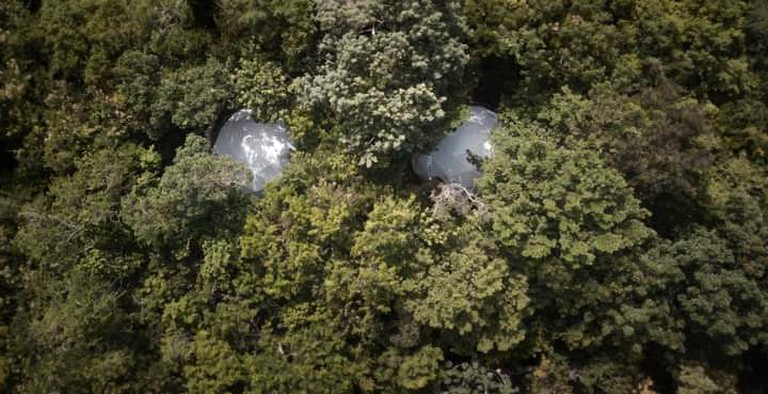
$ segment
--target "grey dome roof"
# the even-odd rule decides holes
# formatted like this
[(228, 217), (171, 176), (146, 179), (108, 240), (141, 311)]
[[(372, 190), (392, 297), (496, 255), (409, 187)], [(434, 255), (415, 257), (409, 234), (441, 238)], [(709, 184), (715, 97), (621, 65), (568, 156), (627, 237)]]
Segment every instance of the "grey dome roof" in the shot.
[(244, 163), (250, 168), (253, 175), (253, 179), (249, 189), (255, 192), (262, 190), (268, 182), (280, 175), (284, 166), (288, 164), (289, 154), (294, 148), (290, 142), (287, 128), (281, 120), (275, 123), (260, 123), (252, 119), (250, 110), (243, 109), (234, 113), (221, 128), (213, 147), (216, 154), (230, 156), (236, 160)]
[(469, 160), (468, 151), (480, 158), (489, 157), (492, 153), (492, 147), (490, 141), (490, 133), (497, 123), (497, 118), (494, 112), (479, 106), (470, 106), (470, 117), (438, 144), (433, 151), (428, 154), (415, 153), (412, 158), (412, 165), (415, 173), (424, 181), (437, 178), (447, 183), (458, 183), (467, 188), (474, 187), (474, 180), (482, 174)]

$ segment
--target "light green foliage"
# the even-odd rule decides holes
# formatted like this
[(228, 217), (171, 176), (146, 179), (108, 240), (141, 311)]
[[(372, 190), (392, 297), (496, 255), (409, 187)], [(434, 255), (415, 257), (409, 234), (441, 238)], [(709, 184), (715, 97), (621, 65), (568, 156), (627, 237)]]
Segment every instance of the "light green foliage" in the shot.
[(50, 62), (48, 73), (53, 77), (73, 81), (82, 81), (89, 85), (106, 85), (113, 78), (111, 65), (126, 49), (146, 47), (171, 59), (187, 58), (199, 54), (200, 47), (205, 44), (204, 34), (190, 28), (191, 11), (185, 1), (172, 0), (152, 1), (141, 1), (78, 0), (42, 2), (38, 18), (34, 20), (37, 34), (42, 42), (41, 52)]
[[(246, 232), (256, 231), (260, 238), (247, 238), (243, 240), (244, 254), (259, 258), (265, 269), (265, 277), (266, 291), (274, 296), (292, 298), (297, 295), (308, 296), (307, 292), (320, 285), (318, 275), (322, 269), (322, 263), (331, 257), (323, 246), (344, 240), (349, 236), (346, 232), (355, 224), (353, 220), (356, 212), (360, 212), (364, 202), (349, 191), (327, 182), (308, 188), (305, 196), (288, 196), (282, 203), (291, 208), (273, 218), (263, 217), (261, 223), (251, 220), (247, 223)], [(284, 237), (290, 240), (277, 249), (271, 240)], [(280, 222), (291, 224), (285, 227), (278, 226)]]
[(506, 261), (498, 257), (498, 251), (479, 238), (478, 229), (470, 227), (462, 229), (465, 233), (453, 240), (455, 249), (446, 251), (444, 255), (428, 256), (423, 252), (418, 255), (423, 270), (408, 282), (415, 294), (405, 303), (412, 312), (415, 321), (430, 327), (442, 330), (450, 340), (453, 352), (487, 352), (492, 350), (507, 351), (523, 340), (525, 333), (522, 321), (528, 312), (526, 308), (528, 304), (526, 277), (512, 273)]
[[(55, 173), (64, 174), (71, 172), (76, 166), (75, 162), (83, 153), (87, 145), (92, 142), (98, 129), (86, 126), (88, 109), (86, 105), (69, 103), (64, 97), (64, 87), (60, 85), (57, 90), (57, 94), (49, 96), (49, 105), (53, 108), (45, 113), (45, 136), (43, 148), (43, 165)], [(34, 131), (43, 133), (43, 129)], [(34, 145), (40, 141), (32, 141)]]
[(361, 3), (338, 1), (319, 2), (318, 19), (325, 38), (321, 45), (321, 53), (325, 59), (316, 75), (299, 79), (299, 102), (308, 110), (322, 114), (334, 127), (333, 138), (339, 139), (348, 150), (358, 156), (360, 163), (368, 167), (400, 151), (424, 147), (443, 133), (456, 109), (455, 103), (461, 93), (460, 85), (468, 59), (465, 46), (460, 40), (462, 27), (452, 3), (439, 7), (431, 1), (392, 2), (385, 0)]
[(118, 82), (115, 99), (118, 109), (115, 113), (122, 115), (121, 125), (134, 134), (145, 133), (151, 140), (157, 140), (180, 129), (200, 132), (212, 126), (221, 112), (231, 106), (235, 97), (231, 80), (229, 67), (214, 58), (210, 58), (203, 64), (190, 65), (182, 68), (172, 69), (161, 67), (165, 63), (162, 58), (148, 51), (127, 51), (120, 56), (113, 71)]
[[(387, 286), (379, 290), (378, 298), (391, 303), (393, 294), (404, 298), (404, 309), (413, 316), (413, 322), (404, 321), (398, 330), (408, 330), (409, 325), (415, 323), (438, 331), (452, 351), (459, 353), (479, 351), (486, 352), (493, 349), (508, 350), (523, 339), (525, 331), (521, 326), (528, 300), (525, 278), (511, 274), (502, 259), (494, 257), (497, 252), (479, 238), (478, 229), (470, 226), (460, 229), (455, 236), (448, 236), (445, 243), (432, 252), (427, 249), (429, 232), (426, 228), (435, 222), (426, 213), (416, 216), (417, 212), (414, 206), (385, 200), (375, 205), (363, 230), (356, 238), (352, 253), (363, 258), (366, 263), (357, 274), (350, 277), (375, 278)], [(390, 308), (384, 303), (376, 307), (379, 311), (388, 312)], [(436, 231), (451, 231), (448, 224)], [(399, 337), (398, 342), (408, 343), (407, 337)], [(389, 299), (381, 296), (389, 294)]]
[(479, 392), (493, 394), (510, 394), (518, 392), (518, 388), (512, 385), (509, 376), (505, 374), (499, 369), (494, 371), (475, 361), (454, 365), (449, 362), (443, 367), (441, 384), (439, 393), (444, 394), (471, 394)]
[(265, 332), (263, 337), (259, 340), (262, 351), (249, 358), (248, 364), (250, 377), (249, 390), (256, 393), (295, 392), (308, 393), (352, 393), (356, 383), (366, 380), (365, 373), (366, 363), (354, 360), (354, 350), (348, 348), (334, 327), (318, 321), (307, 321), (301, 329), (294, 329), (284, 335), (276, 336)]
[(211, 337), (207, 332), (201, 331), (195, 336), (190, 352), (196, 363), (184, 367), (184, 372), (187, 383), (187, 390), (191, 393), (216, 393), (230, 391), (234, 384), (245, 380), (245, 365), (235, 352), (224, 342)]
[[(207, 126), (215, 119), (216, 105), (223, 94), (216, 89), (229, 90), (221, 85), (228, 83), (223, 76), (215, 77), (214, 66), (210, 66), (204, 71), (179, 71), (180, 67), (180, 60), (202, 58), (201, 49), (208, 45), (209, 34), (193, 28), (191, 11), (185, 1), (170, 0), (156, 1), (130, 1), (79, 0), (44, 2), (37, 15), (26, 20), (32, 41), (27, 45), (50, 64), (44, 70), (47, 75), (33, 74), (38, 83), (47, 82), (44, 78), (60, 79), (71, 84), (68, 93), (80, 91), (89, 86), (115, 102), (120, 110), (113, 110), (111, 115), (120, 117), (121, 131), (137, 132), (149, 122), (149, 105), (155, 105), (150, 125), (151, 131), (141, 130), (156, 138), (167, 132), (171, 120), (181, 127), (200, 127), (200, 122)], [(164, 68), (169, 75), (161, 86), (162, 92), (156, 91)], [(85, 106), (93, 97), (81, 99), (80, 106)], [(116, 97), (111, 96), (116, 86), (121, 94)], [(142, 59), (136, 59), (137, 53), (144, 55)], [(74, 84), (82, 85), (75, 89)]]
[(495, 156), (484, 165), (485, 176), (478, 182), (481, 194), (492, 210), (494, 231), (500, 243), (516, 256), (542, 264), (553, 258), (559, 262), (576, 267), (593, 264), (600, 257), (609, 255), (636, 245), (652, 234), (641, 222), (648, 214), (634, 197), (619, 173), (604, 166), (598, 155), (583, 148), (571, 149), (557, 146), (543, 129), (517, 121), (497, 133), (494, 140)]
[(239, 251), (228, 242), (220, 240), (207, 242), (203, 245), (204, 255), (204, 259), (199, 272), (199, 279), (206, 293), (214, 294), (217, 292), (226, 290), (232, 287), (231, 278), (231, 273), (236, 267), (236, 259)]
[(227, 158), (212, 155), (208, 147), (207, 141), (201, 137), (189, 134), (185, 143), (177, 152), (173, 165), (167, 168), (155, 186), (138, 187), (122, 201), (123, 220), (133, 231), (137, 238), (157, 248), (182, 246), (188, 239), (198, 239), (202, 236), (215, 234), (220, 231), (236, 231), (241, 222), (241, 216), (246, 204), (246, 199), (243, 193), (248, 181), (248, 173), (244, 166)]
[(277, 64), (255, 59), (251, 60), (243, 60), (231, 79), (237, 94), (237, 99), (239, 103), (253, 111), (254, 118), (263, 121), (275, 121), (283, 116), (285, 109), (290, 101), (291, 95), (288, 88), (287, 78)]
[(717, 124), (719, 134), (723, 136), (728, 149), (738, 154), (745, 154), (751, 162), (764, 166), (768, 165), (768, 127), (768, 106), (763, 101), (751, 98), (727, 103), (721, 107)]
[[(682, 84), (700, 92), (716, 92), (722, 94), (741, 94), (754, 87), (753, 77), (749, 72), (744, 50), (743, 15), (746, 8), (745, 1), (716, 1), (706, 3), (695, 1), (678, 4), (665, 1), (638, 3), (634, 11), (641, 22), (636, 32), (639, 46), (662, 61), (656, 64), (661, 72), (674, 78)], [(681, 45), (685, 47), (684, 51), (674, 50)]]
[(52, 76), (67, 79), (81, 78), (91, 83), (103, 82), (103, 78), (107, 78), (108, 66), (105, 62), (120, 54), (121, 50), (138, 44), (142, 37), (144, 12), (129, 13), (130, 5), (129, 1), (82, 0), (80, 1), (56, 1), (44, 2), (40, 10), (39, 34), (44, 41), (43, 51), (48, 57), (50, 62), (49, 71)]
[(437, 372), (439, 367), (439, 363), (444, 358), (440, 349), (430, 346), (426, 346), (418, 350), (415, 354), (405, 357), (398, 369), (398, 381), (401, 386), (408, 389), (418, 389), (426, 387), (429, 382), (437, 377)]
[[(617, 65), (624, 61), (621, 51), (623, 47), (615, 45), (616, 40), (628, 39), (632, 36), (621, 34), (620, 25), (606, 23), (611, 17), (611, 10), (600, 2), (588, 0), (571, 2), (558, 1), (542, 2), (512, 1), (500, 6), (496, 1), (468, 1), (465, 9), (476, 40), (486, 43), (482, 48), (491, 54), (503, 54), (516, 60), (522, 66), (521, 100), (535, 99), (537, 93), (557, 86), (568, 85), (580, 90), (613, 74)], [(500, 8), (507, 12), (496, 12)]]
[(740, 392), (736, 386), (735, 377), (721, 371), (711, 370), (699, 364), (689, 362), (681, 366), (679, 373), (677, 377), (678, 383), (677, 394), (734, 394)]
[(41, 149), (42, 157), (35, 158), (42, 161), (34, 164), (42, 166), (58, 175), (68, 174), (75, 170), (78, 161), (93, 144), (102, 144), (109, 139), (117, 139), (125, 136), (124, 124), (132, 120), (130, 116), (120, 110), (119, 98), (94, 89), (82, 95), (74, 95), (68, 92), (65, 84), (56, 84), (46, 99), (47, 109), (43, 113), (44, 121), (42, 127), (33, 129), (25, 141), (31, 145), (24, 148), (33, 150)]
[(145, 133), (153, 139), (157, 139), (165, 133), (167, 125), (158, 124), (159, 120), (152, 121), (153, 112), (153, 104), (157, 99), (157, 87), (160, 83), (162, 73), (160, 57), (149, 53), (134, 50), (123, 53), (117, 60), (113, 71), (117, 84), (116, 91), (122, 108), (130, 117), (129, 122), (124, 122), (123, 126), (128, 130), (135, 133)]
[(750, 260), (758, 260), (766, 255), (766, 240), (768, 240), (768, 221), (765, 217), (768, 213), (768, 179), (765, 168), (756, 166), (742, 158), (734, 158), (723, 162), (708, 172), (706, 189), (707, 203), (707, 208), (716, 222), (722, 236), (729, 240), (732, 247), (736, 250), (736, 254)]
[[(268, 192), (259, 215), (249, 219), (242, 242), (244, 257), (258, 264), (263, 290), (269, 297), (294, 306), (278, 314), (287, 332), (304, 332), (305, 321), (322, 319), (335, 325), (341, 338), (356, 338), (362, 349), (349, 351), (361, 358), (377, 343), (411, 348), (423, 329), (437, 330), (444, 339), (444, 347), (471, 352), (476, 347), (487, 350), (492, 348), (507, 349), (521, 340), (523, 331), (519, 327), (526, 301), (524, 280), (510, 275), (501, 261), (484, 258), (479, 245), (473, 244), (461, 249), (468, 236), (445, 242), (445, 254), (430, 255), (422, 228), (432, 222), (411, 200), (374, 197), (385, 190), (357, 190), (336, 184), (346, 171), (354, 171), (354, 167), (332, 173), (308, 185), (304, 182), (293, 184), (297, 170), (306, 173), (302, 178), (311, 180), (317, 169), (312, 158), (299, 158), (284, 176), (282, 186)], [(437, 349), (423, 350), (416, 355), (407, 356), (400, 362), (413, 367), (392, 369), (391, 373), (377, 372), (374, 385), (383, 387), (392, 384), (408, 388), (424, 387), (437, 378)], [(397, 353), (394, 349), (381, 362), (390, 363)], [(467, 274), (477, 278), (474, 283), (464, 284)], [(275, 238), (287, 240), (282, 247), (275, 247)], [(459, 294), (472, 294), (473, 298), (466, 300)], [(440, 292), (447, 290), (453, 292), (453, 298)], [(445, 261), (444, 265), (434, 265), (433, 261)], [(359, 387), (367, 387), (368, 383), (360, 382)], [(272, 211), (280, 205), (282, 211)]]
[[(292, 159), (292, 165), (281, 175), (281, 182), (268, 186), (267, 192), (258, 209), (248, 219), (245, 230), (246, 235), (241, 240), (243, 255), (254, 259), (263, 267), (265, 291), (277, 297), (291, 297), (300, 293), (305, 296), (319, 278), (314, 275), (321, 268), (320, 262), (329, 257), (327, 253), (331, 251), (323, 246), (350, 239), (349, 230), (356, 224), (352, 220), (364, 208), (366, 201), (361, 192), (354, 193), (336, 184), (345, 181), (356, 181), (361, 179), (347, 157), (340, 155), (328, 161), (323, 160), (321, 155), (308, 156), (299, 154)], [(287, 242), (280, 244), (274, 241), (284, 237)]]
[(403, 264), (410, 253), (419, 246), (419, 216), (415, 202), (412, 198), (406, 201), (400, 201), (392, 199), (378, 200), (369, 214), (363, 230), (355, 235), (353, 248), (351, 254), (355, 257), (363, 259), (381, 259), (390, 264)]
[(568, 347), (576, 349), (611, 343), (639, 352), (642, 343), (651, 339), (677, 345), (680, 340), (669, 327), (669, 307), (663, 300), (647, 299), (647, 285), (634, 282), (639, 278), (652, 278), (653, 274), (637, 262), (638, 249), (655, 234), (641, 222), (648, 215), (618, 172), (604, 165), (597, 153), (581, 146), (571, 148), (559, 146), (551, 134), (536, 126), (522, 121), (511, 121), (508, 125), (498, 130), (494, 137), (494, 156), (484, 164), (485, 176), (478, 181), (480, 196), (488, 206), (490, 218), (489, 228), (513, 272), (527, 275), (533, 318), (554, 329), (536, 330), (529, 338), (533, 341), (538, 335), (559, 337)]
[(160, 55), (171, 68), (176, 69), (185, 63), (194, 64), (207, 57), (214, 45), (214, 39), (210, 31), (206, 31), (196, 26), (191, 5), (192, 1), (180, 0), (143, 0), (147, 3), (137, 3), (147, 8), (150, 15), (148, 37), (144, 36), (146, 47), (150, 52)]

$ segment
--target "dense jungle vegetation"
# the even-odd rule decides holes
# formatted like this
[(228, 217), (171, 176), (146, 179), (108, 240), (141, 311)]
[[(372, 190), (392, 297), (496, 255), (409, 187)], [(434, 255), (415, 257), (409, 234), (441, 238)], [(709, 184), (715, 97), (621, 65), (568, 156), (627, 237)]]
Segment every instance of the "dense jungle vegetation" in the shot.
[[(0, 393), (766, 393), (768, 387), (768, 0), (1, 0), (0, 11)], [(471, 198), (441, 199), (413, 176), (409, 154), (430, 148), (462, 120), (470, 103), (497, 110), (501, 122), (493, 134), (494, 156), (480, 163), (484, 172)], [(263, 121), (285, 120), (297, 148), (289, 167), (260, 195), (244, 194), (236, 162), (210, 153), (217, 126), (238, 108), (248, 108)]]

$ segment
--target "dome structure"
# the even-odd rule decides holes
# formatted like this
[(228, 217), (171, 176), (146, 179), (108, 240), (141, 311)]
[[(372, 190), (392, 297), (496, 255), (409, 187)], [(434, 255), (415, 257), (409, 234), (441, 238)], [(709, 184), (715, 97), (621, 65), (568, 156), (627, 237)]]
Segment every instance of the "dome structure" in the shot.
[(497, 123), (496, 113), (481, 106), (470, 106), (470, 117), (462, 123), (459, 127), (447, 136), (428, 154), (415, 153), (412, 158), (412, 166), (416, 174), (424, 181), (439, 179), (446, 183), (456, 183), (468, 188), (474, 187), (474, 180), (480, 176), (481, 172), (470, 160), (470, 153), (479, 158), (488, 158), (492, 153), (492, 147), (490, 141), (490, 133)]
[(249, 189), (254, 192), (262, 191), (267, 183), (280, 175), (284, 166), (288, 164), (289, 155), (294, 148), (290, 142), (287, 128), (281, 120), (275, 123), (263, 123), (255, 121), (250, 110), (243, 109), (234, 113), (222, 126), (213, 147), (214, 151), (218, 154), (232, 157), (236, 160), (245, 163), (254, 175)]

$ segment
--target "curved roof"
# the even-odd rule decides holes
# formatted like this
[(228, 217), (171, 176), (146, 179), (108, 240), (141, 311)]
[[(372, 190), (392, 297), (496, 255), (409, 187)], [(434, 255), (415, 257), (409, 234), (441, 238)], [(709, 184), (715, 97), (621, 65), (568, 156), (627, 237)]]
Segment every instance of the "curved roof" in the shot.
[(268, 182), (280, 175), (284, 166), (287, 165), (290, 151), (294, 149), (290, 142), (287, 128), (281, 120), (275, 123), (261, 123), (252, 119), (250, 110), (243, 109), (234, 113), (223, 125), (214, 144), (213, 149), (217, 154), (229, 156), (246, 164), (251, 170), (253, 177), (250, 190), (256, 192), (262, 190)]
[(474, 186), (474, 180), (482, 174), (470, 160), (470, 153), (480, 158), (489, 157), (492, 153), (492, 147), (490, 141), (490, 133), (497, 123), (496, 113), (483, 107), (477, 106), (470, 106), (470, 117), (440, 142), (430, 154), (415, 153), (412, 158), (412, 165), (415, 173), (424, 181), (437, 178), (446, 183), (458, 183), (465, 187), (470, 188)]

